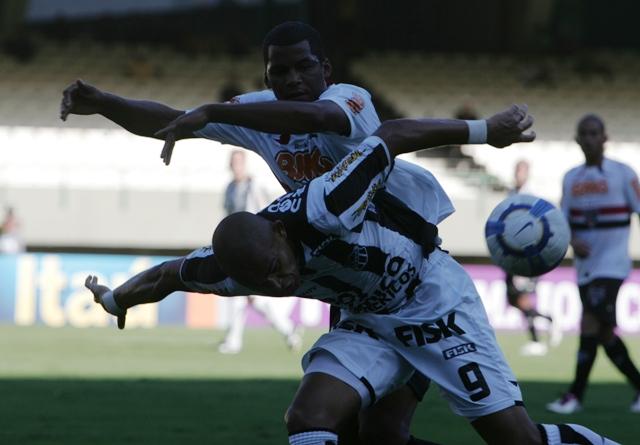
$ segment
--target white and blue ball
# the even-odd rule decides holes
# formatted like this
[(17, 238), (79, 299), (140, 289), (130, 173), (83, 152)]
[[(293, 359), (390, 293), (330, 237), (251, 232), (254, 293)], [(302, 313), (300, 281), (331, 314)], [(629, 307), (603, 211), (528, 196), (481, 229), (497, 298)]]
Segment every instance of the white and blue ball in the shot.
[(510, 274), (530, 277), (541, 275), (555, 268), (564, 258), (570, 242), (570, 229), (564, 216), (560, 210), (546, 200), (528, 194), (513, 194), (498, 204), (489, 217), (485, 226), (485, 236), (488, 248), (493, 262)]

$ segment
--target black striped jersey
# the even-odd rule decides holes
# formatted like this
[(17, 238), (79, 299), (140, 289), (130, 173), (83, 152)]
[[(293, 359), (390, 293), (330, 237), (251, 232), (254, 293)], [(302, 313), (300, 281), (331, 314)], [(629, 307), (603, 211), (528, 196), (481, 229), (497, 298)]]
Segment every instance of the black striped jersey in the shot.
[(636, 173), (626, 164), (604, 157), (601, 166), (581, 165), (570, 170), (564, 175), (561, 207), (572, 229), (572, 235), (587, 242), (591, 248), (589, 257), (574, 259), (578, 274), (578, 284), (583, 285), (596, 278), (606, 278), (625, 279), (630, 272), (631, 262), (628, 251), (631, 216), (633, 212), (640, 212), (640, 187)]
[[(283, 195), (259, 213), (263, 218), (283, 221), (289, 239), (296, 241), (304, 259), (301, 265), (301, 284), (294, 294), (300, 297), (318, 299), (354, 313), (389, 313), (399, 308), (413, 297), (427, 255), (434, 249), (437, 238), (437, 228), (383, 189), (394, 163), (383, 141), (377, 137), (368, 137), (360, 147), (349, 154), (330, 171), (294, 191)], [(181, 269), (181, 279), (190, 290), (228, 296), (257, 294), (225, 275), (216, 263), (211, 246), (194, 252), (184, 260)]]

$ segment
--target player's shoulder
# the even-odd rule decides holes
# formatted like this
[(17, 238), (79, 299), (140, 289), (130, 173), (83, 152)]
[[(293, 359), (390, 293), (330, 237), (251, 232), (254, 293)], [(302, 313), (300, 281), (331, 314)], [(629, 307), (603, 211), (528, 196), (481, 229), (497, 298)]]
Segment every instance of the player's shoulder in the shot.
[(261, 216), (270, 220), (280, 220), (287, 226), (296, 225), (307, 222), (306, 211), (306, 203), (308, 195), (309, 184), (306, 184), (293, 191), (282, 195), (258, 213)]
[(564, 175), (564, 180), (568, 180), (574, 177), (579, 171), (583, 169), (585, 165), (584, 164), (580, 164), (569, 169)]
[(627, 173), (633, 173), (634, 171), (632, 167), (628, 164), (621, 161), (609, 158), (604, 158), (603, 163), (604, 167), (609, 169), (615, 172), (621, 171)]
[(268, 89), (264, 89), (266, 90), (261, 90), (244, 93), (234, 97), (228, 102), (233, 103), (251, 103), (264, 102), (275, 101), (276, 99), (275, 95), (272, 90)]
[(371, 99), (371, 94), (365, 89), (361, 87), (351, 84), (343, 83), (337, 83), (329, 86), (323, 93), (320, 97), (321, 100), (324, 97), (335, 95), (350, 95), (357, 94), (369, 100)]

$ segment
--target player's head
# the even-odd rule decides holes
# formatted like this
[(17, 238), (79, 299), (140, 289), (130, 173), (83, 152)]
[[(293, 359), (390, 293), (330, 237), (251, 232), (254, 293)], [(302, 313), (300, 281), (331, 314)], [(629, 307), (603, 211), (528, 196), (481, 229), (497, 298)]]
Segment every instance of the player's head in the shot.
[(327, 89), (327, 79), (331, 73), (331, 66), (325, 55), (320, 35), (313, 27), (301, 22), (285, 22), (271, 29), (263, 41), (263, 54), (265, 66), (265, 84), (272, 89), (277, 99), (281, 100), (314, 101)]
[(291, 296), (300, 283), (300, 274), (298, 260), (292, 244), (288, 238), (284, 225), (279, 221), (270, 221), (257, 215), (247, 212), (238, 212), (228, 216), (221, 221), (213, 235), (212, 244), (218, 262), (223, 271), (235, 280), (262, 295), (281, 296)]
[(578, 121), (575, 140), (580, 146), (585, 156), (586, 163), (592, 165), (599, 164), (602, 159), (604, 151), (604, 145), (607, 140), (606, 128), (603, 119), (599, 116), (595, 114), (587, 114)]
[(514, 171), (514, 175), (515, 185), (516, 189), (520, 189), (528, 181), (529, 175), (529, 163), (525, 160), (521, 160), (516, 163)]
[(233, 175), (234, 180), (241, 181), (246, 178), (246, 156), (243, 150), (236, 149), (238, 150), (233, 150), (230, 156), (229, 165), (231, 171)]

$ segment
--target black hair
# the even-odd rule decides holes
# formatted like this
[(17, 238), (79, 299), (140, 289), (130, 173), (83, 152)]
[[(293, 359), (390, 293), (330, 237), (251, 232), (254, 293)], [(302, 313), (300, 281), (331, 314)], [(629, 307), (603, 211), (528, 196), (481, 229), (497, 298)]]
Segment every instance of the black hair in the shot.
[(268, 62), (268, 49), (270, 45), (283, 46), (292, 45), (305, 40), (309, 42), (311, 53), (318, 57), (319, 62), (325, 61), (325, 52), (321, 37), (318, 31), (314, 28), (306, 23), (294, 21), (287, 21), (276, 26), (268, 32), (263, 41), (263, 55), (265, 67)]
[(606, 131), (604, 120), (598, 115), (594, 113), (589, 113), (581, 117), (581, 118), (578, 123), (577, 128), (579, 128), (585, 123), (589, 121), (593, 121), (599, 124), (602, 133), (605, 133)]

